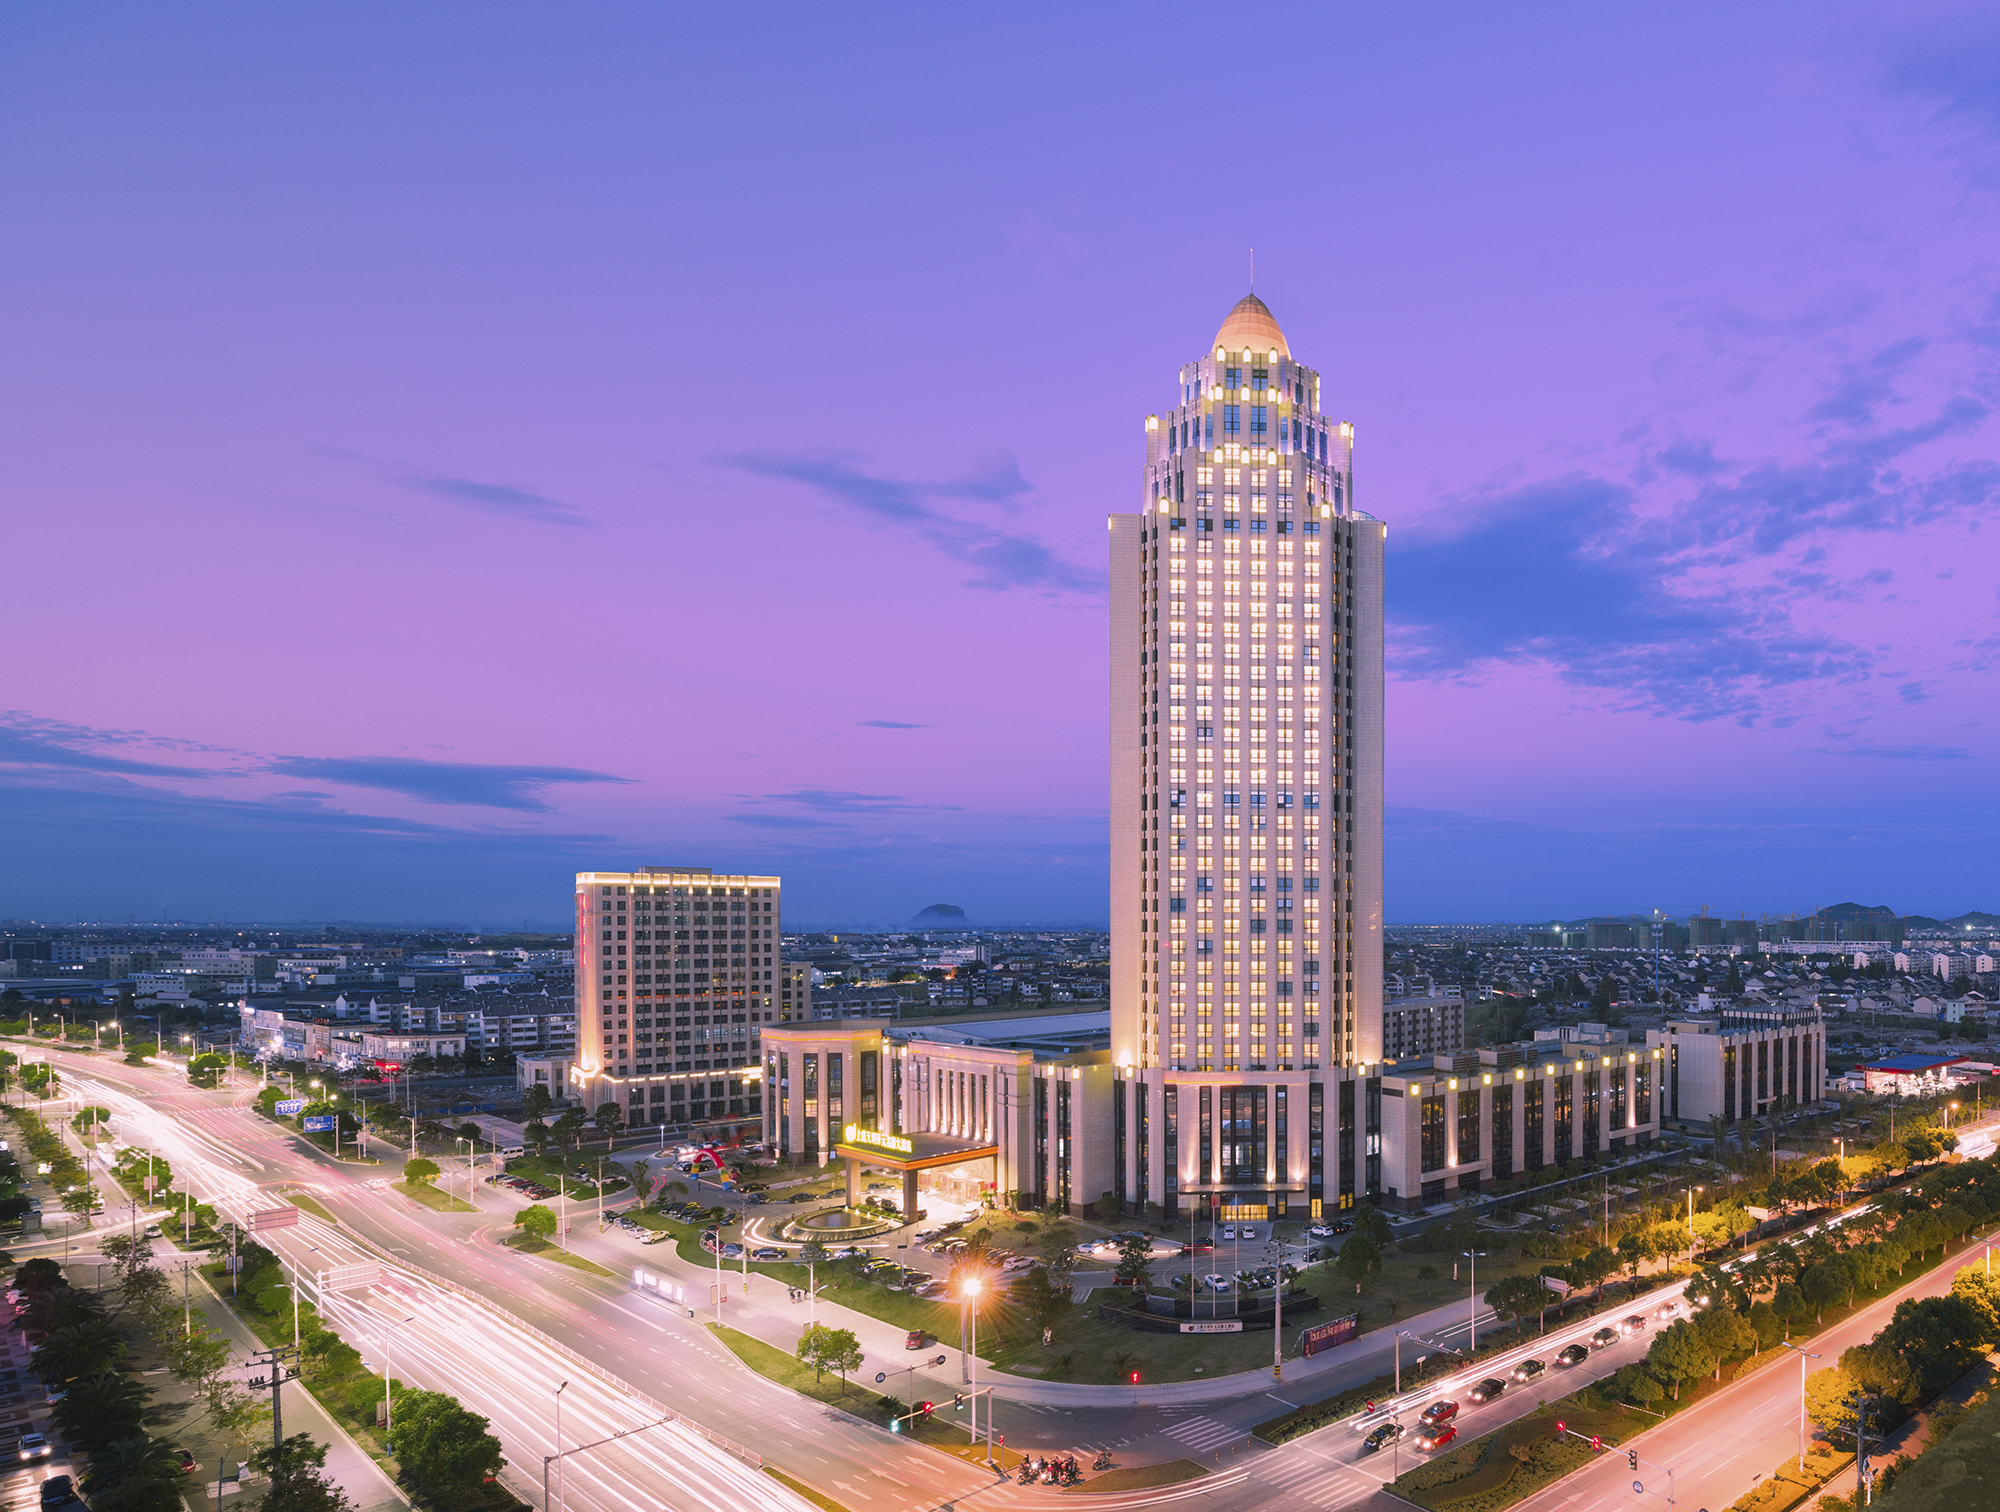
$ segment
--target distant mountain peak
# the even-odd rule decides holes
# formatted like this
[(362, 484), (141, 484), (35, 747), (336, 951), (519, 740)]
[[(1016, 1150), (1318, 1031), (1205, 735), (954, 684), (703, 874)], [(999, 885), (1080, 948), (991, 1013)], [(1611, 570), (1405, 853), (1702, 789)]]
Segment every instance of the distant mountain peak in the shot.
[(956, 904), (937, 903), (925, 907), (914, 916), (910, 923), (917, 926), (963, 926), (968, 922), (965, 910)]

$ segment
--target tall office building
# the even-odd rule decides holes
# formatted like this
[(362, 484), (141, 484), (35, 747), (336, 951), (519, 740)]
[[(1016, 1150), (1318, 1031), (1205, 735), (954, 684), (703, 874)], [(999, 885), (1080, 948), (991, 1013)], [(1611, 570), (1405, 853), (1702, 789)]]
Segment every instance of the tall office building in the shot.
[(1112, 1055), (1122, 1089), (1116, 1103), (1119, 1196), (1177, 1211), (1187, 1204), (1248, 1216), (1320, 1205), (1327, 1088), (1343, 1069), (1381, 1061), (1383, 524), (1354, 509), (1351, 426), (1323, 415), (1320, 373), (1296, 361), (1268, 306), (1251, 294), (1231, 310), (1206, 352), (1180, 370), (1177, 404), (1145, 419), (1146, 455), (1139, 512), (1111, 516)]
[(570, 1094), (592, 1111), (608, 1100), (623, 1106), (627, 1123), (726, 1124), (761, 1120), (761, 1026), (773, 1020), (781, 930), (780, 883), (776, 876), (724, 875), (703, 868), (661, 867), (625, 872), (583, 872), (575, 877), (577, 1053), (569, 1072)]

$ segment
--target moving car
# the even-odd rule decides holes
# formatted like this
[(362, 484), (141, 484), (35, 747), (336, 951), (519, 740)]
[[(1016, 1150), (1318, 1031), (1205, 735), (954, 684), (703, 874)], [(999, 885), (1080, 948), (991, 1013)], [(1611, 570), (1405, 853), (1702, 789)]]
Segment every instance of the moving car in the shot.
[(1484, 1402), (1492, 1400), (1504, 1392), (1508, 1383), (1504, 1378), (1488, 1378), (1481, 1381), (1468, 1392), (1469, 1398), (1475, 1402)]
[(197, 1467), (197, 1461), (194, 1455), (183, 1447), (176, 1447), (171, 1452), (183, 1474), (192, 1474)]
[(1456, 1425), (1445, 1423), (1419, 1432), (1414, 1442), (1417, 1449), (1427, 1452), (1432, 1452), (1449, 1444), (1457, 1437)]
[(40, 1505), (44, 1508), (62, 1507), (75, 1498), (74, 1484), (70, 1475), (53, 1475), (40, 1484)]
[(1383, 1424), (1370, 1432), (1363, 1440), (1362, 1453), (1372, 1453), (1404, 1436), (1406, 1429), (1401, 1423), (1391, 1421)]
[(772, 1246), (762, 1246), (753, 1251), (751, 1258), (763, 1262), (769, 1262), (782, 1261), (787, 1258), (786, 1250)]
[(1655, 1310), (1655, 1317), (1663, 1321), (1669, 1320), (1679, 1317), (1685, 1310), (1681, 1301), (1677, 1299), (1669, 1299), (1660, 1304)]
[(1547, 1369), (1545, 1363), (1537, 1359), (1525, 1359), (1516, 1364), (1511, 1373), (1514, 1380), (1518, 1382), (1530, 1381), (1541, 1374)]
[(906, 1336), (905, 1350), (919, 1350), (924, 1348), (934, 1340), (932, 1335), (923, 1330), (909, 1330)]
[(1618, 1331), (1621, 1336), (1631, 1335), (1643, 1332), (1648, 1324), (1644, 1315), (1634, 1314), (1623, 1319), (1618, 1326)]
[(1420, 1415), (1419, 1422), (1423, 1426), (1434, 1426), (1450, 1421), (1455, 1418), (1459, 1410), (1459, 1405), (1455, 1400), (1442, 1399), (1427, 1406)]
[(1589, 1357), (1589, 1350), (1581, 1345), (1572, 1344), (1561, 1350), (1555, 1358), (1556, 1364), (1563, 1367), (1571, 1367), (1581, 1362)]
[(1609, 1327), (1604, 1327), (1594, 1332), (1590, 1337), (1589, 1344), (1594, 1349), (1606, 1347), (1617, 1342), (1620, 1333)]

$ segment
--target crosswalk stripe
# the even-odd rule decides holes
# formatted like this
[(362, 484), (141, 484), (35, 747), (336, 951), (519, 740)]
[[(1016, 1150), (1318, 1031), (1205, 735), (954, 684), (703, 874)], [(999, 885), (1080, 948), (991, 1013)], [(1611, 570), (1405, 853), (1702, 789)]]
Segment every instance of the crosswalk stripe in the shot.
[(1241, 1431), (1206, 1417), (1196, 1417), (1162, 1429), (1166, 1435), (1197, 1449), (1212, 1448), (1242, 1436)]

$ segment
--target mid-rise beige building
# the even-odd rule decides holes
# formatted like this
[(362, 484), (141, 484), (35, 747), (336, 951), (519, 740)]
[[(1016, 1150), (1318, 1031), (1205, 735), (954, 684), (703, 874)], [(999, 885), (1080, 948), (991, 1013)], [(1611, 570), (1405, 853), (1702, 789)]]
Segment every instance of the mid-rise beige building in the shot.
[(592, 1111), (608, 1100), (620, 1104), (628, 1124), (650, 1123), (754, 1126), (761, 1117), (761, 1029), (773, 1020), (781, 913), (778, 876), (715, 873), (706, 868), (658, 867), (626, 872), (579, 872), (575, 883), (577, 1047), (568, 1071), (570, 1095)]

